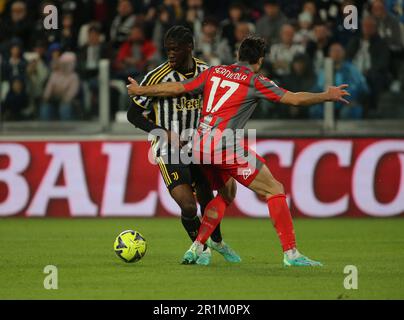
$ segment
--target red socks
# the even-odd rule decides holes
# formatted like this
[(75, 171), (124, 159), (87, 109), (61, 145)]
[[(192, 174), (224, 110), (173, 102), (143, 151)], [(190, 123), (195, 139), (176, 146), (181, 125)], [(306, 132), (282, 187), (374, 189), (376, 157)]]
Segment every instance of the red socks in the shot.
[[(284, 252), (296, 247), (295, 235), (290, 211), (287, 205), (286, 196), (283, 194), (273, 196), (268, 199), (268, 206), (273, 223), (281, 243)], [(207, 240), (221, 220), (228, 205), (224, 199), (219, 195), (208, 203), (205, 209), (205, 213), (202, 219), (201, 224), (196, 241), (205, 244)]]
[(286, 200), (286, 196), (284, 194), (281, 194), (270, 197), (268, 200), (268, 206), (273, 223), (276, 230), (282, 246), (284, 252), (291, 249), (295, 248), (296, 244), (294, 229), (290, 211), (287, 204)]
[(207, 240), (215, 229), (222, 219), (225, 211), (228, 205), (224, 199), (219, 195), (218, 195), (208, 203), (205, 209), (204, 213), (196, 240), (203, 244), (205, 244)]

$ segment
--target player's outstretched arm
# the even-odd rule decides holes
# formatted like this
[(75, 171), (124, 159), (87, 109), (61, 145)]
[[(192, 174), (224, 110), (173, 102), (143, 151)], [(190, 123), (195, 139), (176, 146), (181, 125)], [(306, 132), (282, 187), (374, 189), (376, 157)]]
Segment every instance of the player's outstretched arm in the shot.
[(154, 85), (146, 86), (140, 86), (134, 78), (129, 77), (128, 79), (130, 83), (127, 87), (129, 96), (149, 96), (162, 97), (175, 96), (180, 95), (185, 92), (185, 88), (181, 82), (167, 82)]
[(328, 87), (328, 90), (320, 93), (300, 92), (296, 92), (296, 93), (288, 91), (282, 97), (279, 102), (295, 106), (307, 106), (315, 104), (322, 103), (327, 101), (340, 102), (347, 104), (350, 103), (344, 97), (350, 96), (349, 92), (345, 90), (348, 86), (347, 84), (343, 84), (339, 86), (332, 86)]

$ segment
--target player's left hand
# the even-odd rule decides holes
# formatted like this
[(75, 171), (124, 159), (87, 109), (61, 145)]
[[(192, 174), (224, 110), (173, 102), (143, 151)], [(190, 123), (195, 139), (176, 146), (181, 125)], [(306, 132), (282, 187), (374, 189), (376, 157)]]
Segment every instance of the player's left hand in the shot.
[(131, 77), (128, 77), (130, 84), (126, 86), (128, 91), (128, 95), (132, 97), (138, 95), (138, 91), (139, 85), (136, 80)]
[(343, 89), (345, 89), (350, 85), (346, 84), (343, 84), (339, 86), (332, 86), (328, 87), (327, 93), (329, 98), (329, 101), (340, 102), (347, 104), (350, 102), (343, 97), (350, 96), (350, 93), (347, 91)]

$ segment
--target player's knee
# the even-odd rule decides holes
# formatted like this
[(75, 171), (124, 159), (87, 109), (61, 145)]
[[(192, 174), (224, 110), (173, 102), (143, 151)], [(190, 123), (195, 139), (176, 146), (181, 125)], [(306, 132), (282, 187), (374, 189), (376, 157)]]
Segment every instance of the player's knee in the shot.
[(226, 192), (224, 193), (220, 193), (221, 196), (228, 206), (231, 202), (232, 203), (235, 198), (236, 192)]
[(234, 180), (229, 191), (225, 200), (226, 200), (228, 204), (232, 202), (233, 202), (234, 198), (235, 200), (237, 190), (237, 186), (235, 181)]
[(278, 181), (274, 179), (265, 187), (264, 193), (263, 191), (262, 194), (260, 194), (261, 197), (266, 199), (267, 200), (271, 197), (275, 195), (284, 194), (284, 189), (283, 184)]
[(273, 190), (274, 195), (280, 194), (284, 194), (284, 188), (283, 184), (278, 181), (275, 181), (274, 186), (274, 192)]
[(186, 217), (188, 218), (192, 218), (196, 216), (197, 214), (197, 207), (195, 203), (189, 202), (187, 202), (180, 205), (181, 209), (181, 214)]

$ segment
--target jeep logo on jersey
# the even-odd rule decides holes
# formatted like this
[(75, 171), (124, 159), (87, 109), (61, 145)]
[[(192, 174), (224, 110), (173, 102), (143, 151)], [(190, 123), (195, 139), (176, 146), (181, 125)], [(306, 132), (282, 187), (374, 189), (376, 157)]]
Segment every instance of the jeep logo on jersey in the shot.
[(188, 99), (185, 97), (181, 97), (179, 100), (179, 102), (175, 104), (175, 108), (179, 111), (184, 110), (192, 110), (199, 109), (201, 106), (201, 99)]

